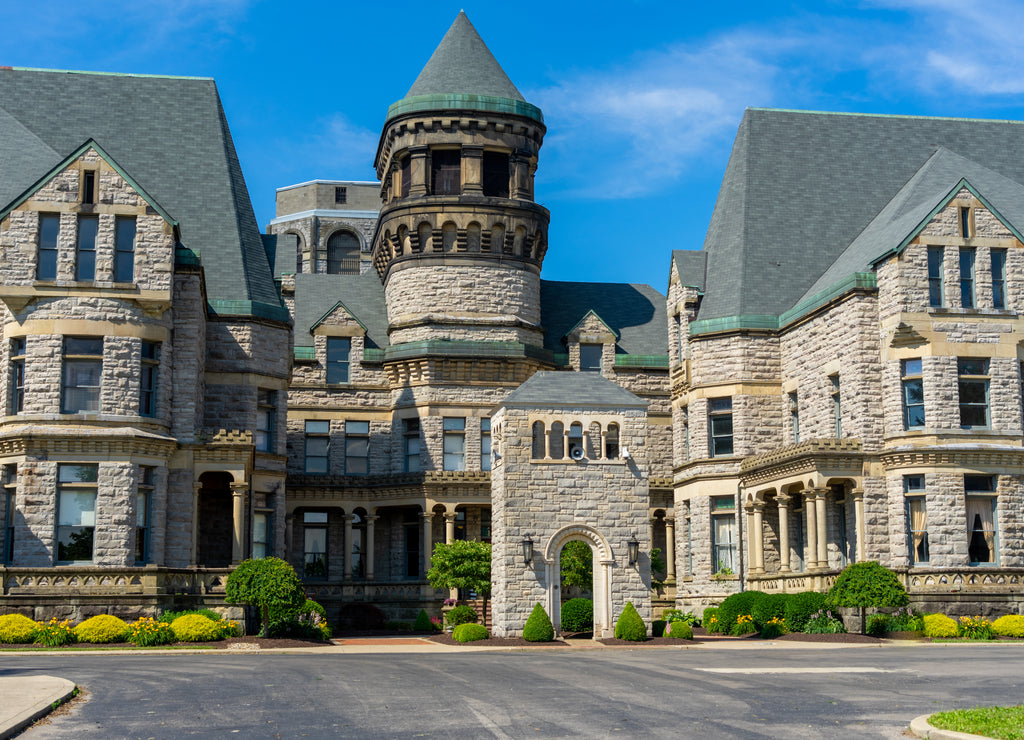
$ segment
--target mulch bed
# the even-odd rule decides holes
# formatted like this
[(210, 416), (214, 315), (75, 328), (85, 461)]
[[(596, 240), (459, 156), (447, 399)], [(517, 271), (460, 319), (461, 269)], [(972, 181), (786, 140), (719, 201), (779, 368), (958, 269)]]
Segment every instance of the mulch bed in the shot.
[(880, 638), (854, 633), (824, 634), (791, 633), (774, 638), (772, 641), (814, 642), (827, 643), (849, 643), (878, 644), (884, 641)]

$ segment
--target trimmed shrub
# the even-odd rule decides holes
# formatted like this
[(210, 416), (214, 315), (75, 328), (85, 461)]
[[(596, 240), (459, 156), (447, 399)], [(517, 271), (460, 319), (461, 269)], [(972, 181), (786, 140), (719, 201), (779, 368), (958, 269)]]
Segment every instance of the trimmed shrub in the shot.
[(527, 620), (523, 632), (523, 638), (528, 641), (535, 642), (544, 642), (553, 640), (554, 636), (554, 629), (549, 617), (540, 603), (536, 603)]
[(565, 602), (561, 607), (561, 630), (568, 632), (585, 632), (593, 629), (593, 603), (590, 599), (580, 598), (575, 598)]
[(955, 638), (959, 635), (957, 623), (953, 619), (941, 614), (930, 614), (923, 617), (924, 633), (926, 637), (935, 638)]
[(128, 633), (127, 640), (137, 646), (146, 647), (170, 644), (176, 641), (175, 634), (169, 623), (146, 617), (143, 617), (128, 625)]
[(455, 607), (447, 612), (445, 616), (445, 621), (447, 625), (454, 627), (466, 623), (476, 623), (480, 620), (476, 611), (472, 606), (464, 605)]
[(731, 634), (736, 624), (737, 618), (741, 615), (750, 615), (754, 603), (766, 595), (760, 591), (752, 590), (729, 595), (719, 607), (717, 615), (719, 624), (719, 630), (724, 634)]
[(909, 598), (903, 583), (894, 572), (874, 561), (865, 561), (848, 565), (840, 574), (826, 596), (826, 604), (833, 607), (876, 608), (901, 607), (909, 604)]
[(763, 639), (774, 639), (789, 632), (784, 619), (779, 617), (774, 617), (761, 627), (760, 636)]
[(181, 616), (192, 615), (198, 614), (206, 617), (215, 622), (222, 619), (221, 615), (210, 609), (202, 609), (192, 610), (170, 611), (163, 612), (159, 617), (158, 621), (170, 624), (176, 619)]
[(993, 632), (997, 635), (1011, 637), (1024, 637), (1024, 616), (1018, 615), (1005, 615), (995, 620), (992, 624)]
[(126, 642), (129, 630), (128, 624), (118, 617), (109, 615), (97, 615), (85, 620), (74, 628), (75, 637), (78, 642), (97, 644)]
[(266, 633), (266, 637), (279, 637), (284, 636), (328, 640), (331, 635), (331, 629), (327, 622), (326, 609), (316, 601), (308, 599), (301, 606), (294, 608), (272, 610), (272, 616)]
[(721, 631), (721, 626), (718, 615), (718, 607), (709, 607), (704, 610), (702, 623), (706, 630), (709, 634), (720, 633)]
[(68, 619), (58, 622), (57, 618), (53, 618), (47, 622), (38, 623), (34, 638), (35, 643), (51, 647), (63, 646), (75, 642), (75, 637), (71, 621)]
[(220, 624), (202, 615), (195, 614), (180, 616), (171, 623), (171, 628), (178, 642), (210, 642), (224, 639), (223, 628)]
[(463, 643), (485, 639), (489, 637), (487, 629), (482, 625), (467, 622), (456, 626), (453, 632), (453, 639), (459, 642)]
[(433, 625), (425, 609), (421, 609), (416, 618), (413, 624), (413, 630), (419, 632), (433, 632)]
[(785, 609), (788, 598), (786, 594), (766, 594), (755, 599), (751, 606), (750, 614), (758, 627), (763, 628), (767, 623), (773, 619), (784, 619), (785, 615)]
[(995, 637), (990, 620), (983, 617), (973, 617), (965, 616), (958, 619), (958, 632), (960, 636), (966, 639), (977, 640), (989, 640)]
[(615, 638), (631, 641), (643, 641), (647, 639), (647, 635), (646, 626), (642, 619), (637, 612), (632, 602), (627, 602), (616, 623), (614, 633)]
[(0, 615), (0, 643), (10, 644), (19, 643), (33, 643), (35, 633), (39, 626), (35, 621), (21, 614)]
[(358, 630), (381, 630), (388, 620), (384, 612), (373, 604), (356, 602), (343, 605), (340, 610), (340, 622), (343, 629)]
[(802, 592), (788, 596), (785, 606), (784, 617), (790, 630), (794, 632), (803, 632), (805, 624), (812, 614), (821, 610), (825, 607), (825, 594), (814, 592)]
[(681, 621), (674, 621), (669, 623), (669, 630), (666, 636), (671, 638), (678, 639), (693, 640), (693, 631), (691, 626), (687, 622), (679, 620)]

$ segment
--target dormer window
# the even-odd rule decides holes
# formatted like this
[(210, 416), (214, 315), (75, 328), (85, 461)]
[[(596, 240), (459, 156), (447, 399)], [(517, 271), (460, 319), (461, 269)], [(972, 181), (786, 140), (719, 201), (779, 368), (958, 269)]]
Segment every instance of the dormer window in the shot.
[(972, 236), (970, 226), (970, 213), (971, 209), (967, 207), (961, 207), (959, 210), (961, 234), (964, 238), (969, 238)]
[(599, 344), (580, 344), (580, 371), (601, 372), (602, 364), (603, 345)]

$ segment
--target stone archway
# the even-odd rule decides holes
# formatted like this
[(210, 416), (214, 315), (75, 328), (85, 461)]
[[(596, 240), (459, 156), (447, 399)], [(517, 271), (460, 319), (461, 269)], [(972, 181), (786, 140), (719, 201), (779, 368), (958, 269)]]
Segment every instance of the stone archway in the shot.
[(590, 526), (579, 524), (573, 524), (558, 530), (549, 538), (544, 551), (547, 591), (547, 610), (557, 634), (560, 630), (561, 620), (561, 550), (569, 541), (582, 541), (591, 547), (593, 554), (594, 639), (614, 634), (613, 613), (611, 602), (611, 579), (613, 560), (611, 548), (603, 536)]

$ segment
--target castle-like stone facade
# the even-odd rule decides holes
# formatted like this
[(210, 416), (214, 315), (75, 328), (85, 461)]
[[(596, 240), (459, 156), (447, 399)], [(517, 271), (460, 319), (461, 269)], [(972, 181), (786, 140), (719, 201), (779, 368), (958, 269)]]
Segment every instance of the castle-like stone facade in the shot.
[[(561, 547), (578, 539), (593, 549), (596, 631), (606, 634), (628, 600), (649, 622), (663, 605), (695, 610), (741, 588), (781, 592), (827, 588), (846, 563), (872, 558), (900, 572), (917, 603), (951, 613), (1020, 611), (1024, 570), (1024, 358), (1018, 314), (1024, 307), (1024, 128), (1014, 123), (750, 110), (743, 119), (704, 249), (671, 253), (667, 298), (648, 286), (542, 280), (550, 213), (534, 199), (545, 128), (542, 111), (524, 100), (462, 13), (406, 95), (389, 108), (375, 159), (379, 183), (319, 180), (279, 189), (276, 218), (259, 234), (212, 81), (15, 70), (0, 73), (0, 93), (12, 118), (0, 194), (0, 363), (2, 507), (0, 611), (20, 610), (34, 616), (149, 613), (175, 604), (221, 604), (225, 576), (241, 558), (275, 555), (288, 559), (334, 618), (356, 605), (373, 604), (395, 619), (441, 607), (425, 578), (434, 544), (464, 538), (493, 542), (493, 629), (499, 635), (518, 635), (535, 602), (559, 622)], [(155, 101), (152, 120), (126, 122), (114, 104), (129, 95)], [(75, 109), (58, 122), (35, 114), (55, 104)]]

